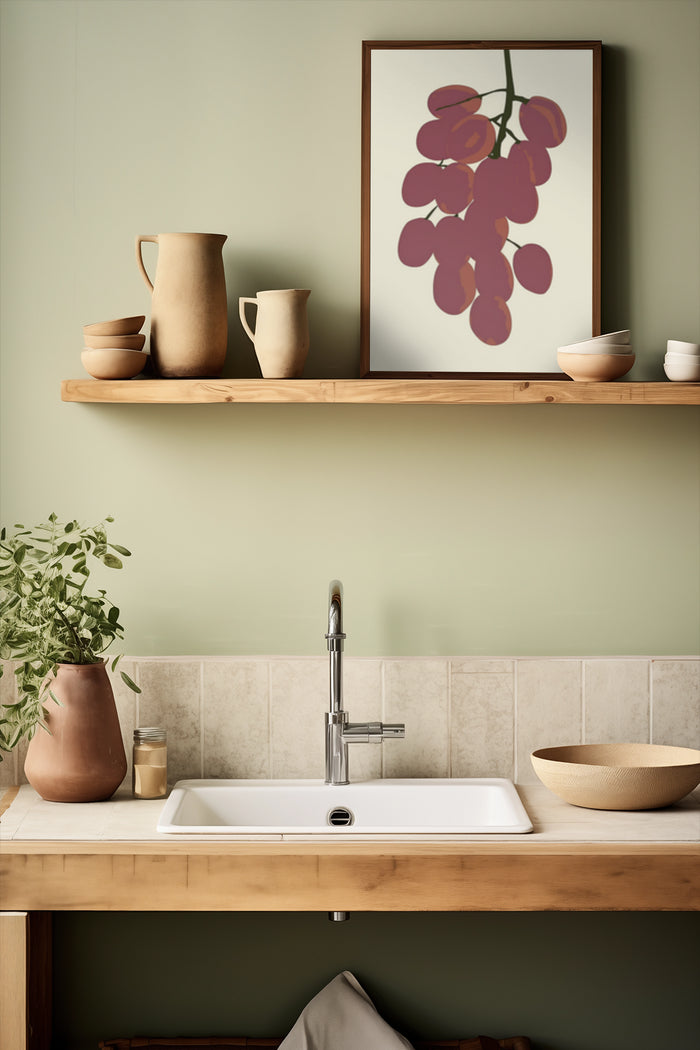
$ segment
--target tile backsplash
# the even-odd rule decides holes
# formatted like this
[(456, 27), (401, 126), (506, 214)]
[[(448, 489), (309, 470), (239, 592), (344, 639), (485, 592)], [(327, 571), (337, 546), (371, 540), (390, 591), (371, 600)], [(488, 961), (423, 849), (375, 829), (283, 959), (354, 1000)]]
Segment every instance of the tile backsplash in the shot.
[[(539, 658), (427, 657), (380, 659), (344, 658), (344, 703), (353, 721), (406, 722), (406, 738), (381, 744), (353, 745), (350, 749), (350, 778), (505, 776), (523, 784), (535, 781), (528, 755), (537, 747), (576, 742), (641, 741), (700, 748), (700, 657)], [(327, 657), (274, 657), (136, 658), (123, 660), (121, 666), (142, 687), (136, 697), (116, 675), (112, 678), (131, 776), (131, 743), (135, 725), (162, 725), (168, 732), (169, 778), (323, 778), (324, 714), (328, 704), (329, 676)], [(24, 747), (20, 746), (0, 764), (0, 785), (23, 782)], [(11, 666), (0, 681), (0, 702), (12, 702), (14, 685)]]

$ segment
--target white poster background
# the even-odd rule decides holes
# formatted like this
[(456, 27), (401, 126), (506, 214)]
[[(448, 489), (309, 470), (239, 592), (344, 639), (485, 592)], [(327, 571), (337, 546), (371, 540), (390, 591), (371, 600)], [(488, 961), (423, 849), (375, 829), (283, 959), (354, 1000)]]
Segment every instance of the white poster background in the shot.
[[(416, 134), (426, 121), (434, 119), (426, 105), (431, 91), (448, 84), (464, 84), (479, 93), (505, 87), (504, 52), (499, 49), (372, 49), (371, 54), (370, 289), (369, 304), (371, 372), (472, 372), (559, 373), (555, 348), (592, 335), (593, 111), (592, 51), (572, 49), (510, 49), (515, 92), (526, 97), (540, 95), (553, 99), (562, 109), (568, 126), (565, 140), (549, 151), (553, 170), (548, 182), (538, 187), (539, 205), (535, 218), (528, 224), (509, 223), (509, 236), (519, 244), (540, 243), (550, 254), (555, 274), (546, 294), (529, 293), (516, 282), (508, 305), (512, 318), (511, 336), (500, 346), (488, 346), (476, 338), (469, 325), (469, 308), (459, 315), (444, 314), (433, 301), (432, 284), (436, 264), (433, 257), (422, 267), (405, 267), (398, 258), (397, 248), (401, 230), (409, 219), (427, 216), (432, 207), (411, 208), (402, 201), (401, 188), (407, 170), (426, 159), (416, 149)], [(503, 92), (483, 98), (479, 113), (494, 117), (502, 111)], [(514, 103), (510, 126), (518, 137), (523, 137), (517, 117), (519, 103)], [(511, 263), (514, 248), (507, 243), (504, 249)], [(436, 211), (431, 220), (436, 222), (444, 214)]]

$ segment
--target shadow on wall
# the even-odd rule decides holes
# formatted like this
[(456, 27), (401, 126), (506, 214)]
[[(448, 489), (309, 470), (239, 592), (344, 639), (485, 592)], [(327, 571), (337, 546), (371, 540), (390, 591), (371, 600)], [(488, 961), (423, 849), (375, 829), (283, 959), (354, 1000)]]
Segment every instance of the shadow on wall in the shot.
[[(601, 228), (603, 232), (601, 251), (602, 289), (602, 332), (615, 331), (628, 326), (631, 308), (630, 285), (630, 267), (631, 223), (628, 188), (631, 184), (629, 164), (630, 148), (630, 133), (626, 116), (629, 112), (628, 99), (629, 60), (623, 48), (605, 45), (602, 50), (602, 75), (604, 102), (602, 109), (601, 152)], [(651, 378), (663, 378), (660, 362), (657, 374)]]
[(229, 332), (228, 351), (223, 376), (227, 378), (260, 378), (260, 370), (253, 346), (243, 330), (239, 317), (239, 296), (253, 297), (260, 291), (271, 289), (311, 288), (308, 304), (310, 347), (302, 378), (350, 378), (359, 376), (359, 298), (356, 312), (349, 309), (338, 296), (332, 301), (328, 295), (329, 287), (318, 282), (318, 259), (310, 266), (296, 256), (273, 258), (239, 253), (224, 246), (224, 261), (227, 291)]

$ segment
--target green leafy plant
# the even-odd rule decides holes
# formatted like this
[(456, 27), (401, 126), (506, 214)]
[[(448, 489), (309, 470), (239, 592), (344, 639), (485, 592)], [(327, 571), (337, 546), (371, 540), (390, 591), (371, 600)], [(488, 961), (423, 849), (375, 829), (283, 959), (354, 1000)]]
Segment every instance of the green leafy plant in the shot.
[[(130, 556), (129, 549), (108, 541), (106, 525), (115, 519), (108, 517), (96, 526), (85, 527), (74, 521), (59, 523), (53, 512), (47, 521), (30, 529), (18, 523), (9, 537), (4, 527), (0, 533), (0, 659), (19, 661), (16, 671), (18, 700), (0, 707), (0, 751), (11, 751), (23, 737), (31, 738), (38, 726), (43, 726), (43, 703), (47, 695), (59, 703), (50, 686), (58, 664), (92, 664), (100, 662), (102, 654), (116, 638), (123, 638), (123, 627), (119, 622), (120, 610), (108, 599), (104, 590), (97, 590), (97, 597), (85, 593), (90, 574), (88, 563), (97, 562), (111, 569), (123, 568), (122, 557)], [(121, 671), (121, 678), (134, 693), (141, 691), (125, 672)], [(117, 656), (111, 663), (114, 672), (121, 657)]]

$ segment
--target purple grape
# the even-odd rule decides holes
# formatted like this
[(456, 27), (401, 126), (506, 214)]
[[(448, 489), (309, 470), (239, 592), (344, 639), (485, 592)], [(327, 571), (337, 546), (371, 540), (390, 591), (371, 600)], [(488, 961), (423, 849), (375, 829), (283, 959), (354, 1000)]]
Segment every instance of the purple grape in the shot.
[(506, 205), (505, 214), (510, 221), (520, 224), (530, 223), (538, 211), (538, 195), (535, 186), (529, 181), (517, 176), (517, 172), (512, 172), (512, 177)]
[(533, 219), (538, 209), (538, 196), (529, 174), (529, 169), (516, 154), (516, 158), (487, 158), (476, 168), (473, 192), (474, 200), (485, 210), (494, 216), (504, 216), (513, 222), (526, 223)]
[(507, 305), (500, 297), (487, 297), (479, 295), (473, 302), (470, 312), (470, 325), (474, 333), (480, 340), (488, 345), (499, 345), (506, 341), (511, 331), (511, 316)]
[(494, 217), (488, 210), (481, 206), (480, 201), (475, 200), (468, 208), (464, 218), (464, 238), (469, 256), (476, 259), (485, 254), (501, 250), (508, 235), (509, 226), (507, 220), (503, 217)]
[(457, 216), (449, 216), (440, 220), (435, 227), (434, 248), (434, 254), (438, 264), (446, 264), (458, 269), (469, 258), (464, 221)]
[(417, 218), (410, 221), (404, 226), (399, 239), (398, 252), (400, 261), (406, 265), (416, 267), (424, 265), (433, 253), (436, 229), (428, 219), (422, 218)]
[(540, 144), (526, 140), (523, 140), (512, 145), (507, 159), (517, 166), (522, 166), (524, 171), (527, 171), (530, 181), (536, 186), (541, 185), (547, 181), (551, 175), (552, 165), (547, 149)]
[(487, 157), (495, 145), (495, 133), (493, 125), (487, 117), (480, 115), (467, 115), (457, 122), (449, 133), (447, 140), (447, 156), (467, 164), (475, 163)]
[(443, 312), (454, 315), (461, 313), (469, 306), (475, 296), (475, 286), (474, 271), (469, 263), (465, 261), (459, 269), (444, 263), (437, 266), (433, 283), (433, 295), (435, 303)]
[(418, 151), (426, 158), (439, 161), (447, 157), (447, 140), (450, 133), (450, 126), (448, 122), (435, 119), (424, 124), (419, 130), (416, 141)]
[(495, 217), (500, 216), (505, 216), (507, 202), (509, 198), (511, 174), (511, 170), (506, 157), (492, 158), (488, 157), (481, 162), (476, 169), (473, 190), (474, 200), (480, 208)]
[(519, 113), (519, 119), (522, 130), (529, 140), (549, 148), (556, 146), (564, 140), (567, 132), (566, 120), (560, 107), (553, 100), (540, 96), (534, 96), (526, 103), (521, 105)]
[(475, 263), (475, 272), (476, 288), (481, 296), (490, 297), (496, 297), (506, 301), (511, 297), (513, 290), (513, 273), (508, 259), (499, 251), (493, 251), (479, 256)]
[(402, 197), (405, 203), (411, 206), (418, 207), (424, 206), (435, 200), (438, 189), (442, 181), (442, 169), (438, 164), (424, 162), (416, 165), (407, 172), (402, 185)]
[(449, 119), (453, 123), (463, 115), (476, 112), (481, 107), (481, 100), (474, 89), (463, 85), (450, 85), (434, 90), (428, 98), (428, 108), (434, 116), (444, 119)]
[(467, 208), (472, 199), (472, 190), (474, 178), (474, 174), (469, 165), (454, 163), (441, 170), (439, 185), (435, 198), (440, 209), (444, 212), (451, 214), (459, 212)]
[(518, 248), (513, 257), (513, 267), (517, 280), (526, 290), (539, 294), (544, 294), (550, 287), (553, 276), (553, 268), (551, 259), (547, 251), (539, 245), (531, 243)]

